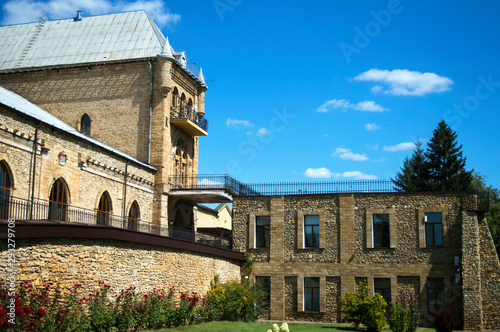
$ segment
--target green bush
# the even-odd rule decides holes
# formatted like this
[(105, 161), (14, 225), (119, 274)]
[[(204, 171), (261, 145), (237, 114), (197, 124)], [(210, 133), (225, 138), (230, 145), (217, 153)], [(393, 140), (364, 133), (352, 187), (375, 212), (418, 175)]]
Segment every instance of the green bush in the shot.
[(385, 320), (385, 309), (387, 305), (381, 294), (376, 294), (373, 296), (368, 296), (368, 288), (366, 282), (360, 282), (357, 292), (353, 293), (347, 292), (343, 297), (341, 301), (341, 307), (342, 311), (345, 315), (344, 321), (352, 323), (357, 329), (361, 323), (366, 327), (368, 332), (381, 332), (386, 323)]
[(396, 303), (391, 305), (388, 316), (389, 324), (393, 332), (415, 332), (418, 326), (420, 321), (420, 317), (419, 304), (417, 299), (413, 291), (409, 294), (399, 294)]
[(255, 321), (260, 315), (265, 308), (263, 301), (265, 296), (265, 291), (260, 285), (256, 285), (248, 281), (241, 283), (235, 281), (224, 284), (220, 284), (216, 278), (211, 284), (211, 289), (208, 293), (207, 298), (207, 306), (209, 309), (208, 317), (212, 320), (243, 321)]

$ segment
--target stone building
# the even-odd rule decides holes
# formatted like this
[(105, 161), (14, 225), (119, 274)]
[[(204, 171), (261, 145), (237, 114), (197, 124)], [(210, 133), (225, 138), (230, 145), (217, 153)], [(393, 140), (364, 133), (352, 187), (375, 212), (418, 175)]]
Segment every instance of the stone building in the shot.
[[(208, 135), (208, 123), (205, 117), (205, 92), (207, 88), (202, 71), (193, 66), (187, 59), (185, 52), (176, 52), (144, 10), (125, 13), (87, 17), (78, 12), (76, 18), (0, 27), (0, 86), (29, 100), (72, 127), (74, 131), (104, 144), (128, 156), (119, 162), (104, 163), (92, 155), (68, 155), (70, 162), (91, 164), (124, 179), (127, 184), (117, 183), (117, 188), (106, 187), (105, 182), (71, 175), (67, 167), (59, 170), (58, 176), (70, 192), (62, 203), (90, 210), (99, 209), (100, 200), (92, 196), (84, 198), (72, 194), (99, 183), (102, 192), (107, 191), (106, 201), (100, 205), (107, 212), (125, 219), (130, 210), (128, 202), (122, 202), (125, 189), (134, 185), (135, 179), (123, 176), (127, 167), (135, 167), (131, 160), (148, 172), (147, 182), (148, 188), (147, 195), (140, 196), (134, 209), (141, 212), (140, 220), (176, 232), (178, 236), (191, 237), (195, 230), (193, 210), (197, 203), (219, 203), (228, 201), (227, 197), (213, 193), (186, 194), (182, 190), (197, 181), (199, 137)], [(12, 179), (22, 185), (12, 189), (11, 194), (18, 197), (51, 200), (60, 196), (51, 196), (56, 170), (42, 168), (42, 173), (33, 173), (31, 179)], [(25, 133), (28, 137), (34, 137), (35, 125)], [(46, 157), (51, 159), (51, 163), (59, 157), (51, 151)], [(27, 183), (33, 183), (33, 193), (24, 190)], [(15, 172), (19, 172), (12, 163), (3, 162)], [(69, 151), (60, 147), (58, 151)]]
[(249, 277), (270, 287), (270, 320), (290, 320), (340, 322), (341, 318), (339, 303), (343, 294), (354, 291), (360, 281), (365, 280), (371, 290), (379, 293), (389, 302), (394, 302), (400, 292), (413, 291), (419, 299), (424, 325), (429, 325), (429, 311), (446, 307), (453, 310), (467, 330), (496, 329), (500, 328), (500, 265), (484, 214), (475, 194), (461, 193), (377, 193), (362, 192), (338, 194), (300, 194), (296, 195), (235, 197), (233, 204), (233, 248), (241, 252), (249, 252), (255, 261)]

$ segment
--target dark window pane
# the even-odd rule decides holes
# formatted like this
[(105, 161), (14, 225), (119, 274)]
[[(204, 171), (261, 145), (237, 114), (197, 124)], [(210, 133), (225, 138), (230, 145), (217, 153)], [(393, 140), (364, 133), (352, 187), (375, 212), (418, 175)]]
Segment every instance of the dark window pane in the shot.
[(313, 247), (319, 247), (319, 226), (315, 226), (314, 228), (313, 226), (313, 234)]
[(319, 278), (317, 277), (306, 277), (305, 279), (304, 277), (305, 286), (308, 287), (319, 287)]
[(256, 283), (261, 285), (266, 293), (266, 294), (264, 298), (264, 302), (268, 304), (269, 306), (270, 302), (271, 282), (271, 281), (269, 276), (256, 276)]
[(426, 235), (426, 246), (434, 246), (434, 225), (430, 224), (426, 224), (425, 226), (426, 232), (425, 237)]
[(442, 224), (434, 224), (434, 237), (435, 241), (434, 245), (437, 246), (442, 246), (443, 244), (443, 243)]
[(307, 225), (319, 225), (319, 215), (308, 215), (304, 216), (304, 224)]
[(374, 247), (378, 248), (383, 247), (390, 247), (390, 239), (389, 218), (389, 214), (373, 214), (373, 231)]
[(268, 248), (270, 245), (270, 217), (268, 216), (257, 216), (256, 219), (256, 235), (255, 233), (256, 238), (255, 239), (257, 248)]
[(442, 221), (442, 217), (441, 212), (427, 212), (426, 214), (425, 212), (426, 219), (426, 223), (441, 223)]
[(318, 277), (304, 277), (304, 292), (305, 310), (314, 310), (319, 311), (320, 307), (319, 306), (320, 302), (319, 301), (319, 286), (320, 282)]
[(377, 224), (378, 223), (389, 223), (389, 214), (373, 214), (373, 222)]
[(319, 296), (319, 288), (313, 288), (312, 290), (313, 294), (312, 309), (318, 311), (319, 311), (320, 307)]

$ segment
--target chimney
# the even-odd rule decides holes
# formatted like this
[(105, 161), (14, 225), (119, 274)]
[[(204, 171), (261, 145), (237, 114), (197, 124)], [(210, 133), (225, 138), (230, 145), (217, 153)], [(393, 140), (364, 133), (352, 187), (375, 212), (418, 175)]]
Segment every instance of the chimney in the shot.
[(74, 19), (75, 23), (77, 21), (81, 21), (82, 19), (82, 12), (81, 10), (77, 10), (77, 14), (75, 18)]

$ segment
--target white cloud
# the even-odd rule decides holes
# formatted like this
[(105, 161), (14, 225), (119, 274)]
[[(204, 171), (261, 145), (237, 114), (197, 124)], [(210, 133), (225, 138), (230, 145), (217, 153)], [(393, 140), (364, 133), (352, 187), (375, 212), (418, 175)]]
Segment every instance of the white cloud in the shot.
[(261, 128), (257, 131), (256, 135), (259, 136), (261, 136), (269, 134), (268, 130), (265, 128)]
[(167, 8), (162, 0), (138, 1), (133, 2), (104, 0), (88, 0), (84, 1), (74, 0), (51, 0), (47, 1), (37, 0), (11, 0), (4, 3), (2, 7), (4, 17), (1, 23), (2, 25), (37, 22), (43, 16), (53, 20), (70, 18), (76, 16), (76, 10), (82, 10), (83, 17), (89, 16), (129, 11), (145, 9), (159, 27), (171, 27), (180, 21), (181, 16), (172, 12)]
[(336, 178), (351, 178), (357, 180), (372, 180), (378, 178), (374, 175), (366, 174), (359, 171), (350, 171), (342, 173), (337, 173), (333, 172), (326, 168), (322, 167), (323, 168), (308, 168), (305, 173), (306, 176), (312, 178), (326, 178), (328, 179), (333, 177)]
[(381, 112), (389, 110), (381, 106), (382, 105), (377, 104), (373, 101), (364, 101), (356, 103), (352, 103), (348, 100), (342, 99), (334, 99), (326, 102), (320, 106), (317, 110), (317, 112), (326, 112), (339, 109), (342, 111), (355, 110), (360, 111), (377, 112)]
[(378, 178), (374, 175), (371, 175), (363, 173), (359, 171), (350, 171), (348, 172), (343, 172), (341, 176), (345, 178), (353, 178), (356, 180), (373, 180)]
[(412, 71), (405, 69), (396, 69), (391, 71), (387, 70), (371, 69), (353, 78), (358, 81), (375, 82), (385, 84), (390, 86), (386, 89), (380, 85), (376, 85), (371, 88), (372, 93), (383, 93), (393, 95), (415, 95), (419, 96), (431, 93), (437, 93), (450, 90), (454, 82), (450, 79), (444, 76), (440, 76), (434, 73), (423, 73), (416, 71)]
[(403, 151), (407, 150), (411, 150), (415, 148), (415, 143), (411, 142), (404, 142), (396, 145), (390, 146), (384, 146), (384, 151), (393, 152)]
[(306, 176), (312, 178), (325, 178), (338, 177), (341, 175), (338, 173), (334, 173), (327, 169), (327, 168), (321, 167), (323, 168), (308, 168), (305, 173)]
[(380, 128), (377, 124), (373, 123), (367, 123), (369, 124), (365, 124), (365, 128), (367, 131), (371, 131), (380, 129)]
[(225, 126), (231, 127), (237, 129), (239, 129), (240, 126), (249, 127), (253, 127), (254, 125), (248, 121), (246, 120), (241, 120), (228, 118), (225, 123), (227, 125)]
[(353, 153), (350, 149), (342, 148), (338, 147), (332, 155), (333, 156), (338, 156), (342, 159), (346, 160), (359, 161), (365, 161), (370, 159), (366, 156), (366, 154)]

